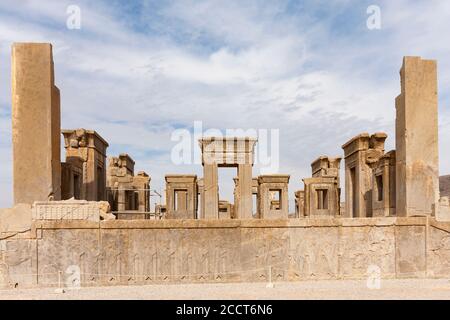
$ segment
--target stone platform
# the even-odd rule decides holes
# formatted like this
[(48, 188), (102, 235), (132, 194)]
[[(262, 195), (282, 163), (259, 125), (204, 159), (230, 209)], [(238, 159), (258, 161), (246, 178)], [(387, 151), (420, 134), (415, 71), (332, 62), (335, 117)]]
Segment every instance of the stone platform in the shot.
[(406, 217), (401, 218), (246, 220), (141, 220), (83, 221), (79, 220), (33, 221), (30, 229), (14, 234), (0, 233), (0, 280), (3, 287), (57, 286), (59, 282), (65, 285), (75, 271), (80, 271), (81, 286), (125, 285), (163, 283), (232, 282), (287, 281), (319, 279), (366, 279), (370, 270), (378, 269), (381, 278), (442, 278), (450, 276), (450, 222), (438, 222), (429, 217)]

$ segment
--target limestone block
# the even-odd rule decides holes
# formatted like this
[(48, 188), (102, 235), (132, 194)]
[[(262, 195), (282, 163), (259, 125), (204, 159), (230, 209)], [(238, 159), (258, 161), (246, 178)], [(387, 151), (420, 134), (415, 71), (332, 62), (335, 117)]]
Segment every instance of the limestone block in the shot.
[(34, 268), (36, 265), (36, 240), (6, 238), (8, 239), (0, 240), (0, 288), (6, 289), (28, 287), (36, 284), (36, 269)]
[(92, 202), (84, 200), (77, 200), (71, 199), (63, 201), (35, 202), (32, 207), (32, 216), (33, 220), (79, 220), (100, 221), (100, 219), (111, 220), (115, 218), (109, 213), (110, 208), (108, 202), (102, 201), (96, 202)]
[(437, 204), (439, 199), (438, 118), (437, 75), (437, 65), (435, 60), (423, 60), (419, 57), (405, 57), (400, 73), (401, 79), (401, 93), (396, 99), (396, 185), (396, 211), (398, 216), (432, 215), (432, 204)]
[(0, 234), (5, 233), (17, 233), (26, 231), (31, 229), (31, 204), (17, 204), (12, 208), (0, 209)]
[(396, 272), (398, 277), (408, 278), (423, 277), (426, 273), (426, 235), (425, 226), (398, 226), (396, 233)]
[(449, 198), (447, 197), (441, 197), (437, 206), (434, 206), (434, 214), (437, 221), (450, 221), (450, 207)]
[(54, 72), (52, 52), (52, 45), (44, 43), (15, 43), (12, 47), (12, 125), (13, 147), (13, 178), (14, 204), (27, 203), (31, 204), (35, 201), (45, 201), (49, 199), (59, 200), (61, 196), (60, 133), (60, 98), (59, 91), (54, 84)]
[(339, 249), (338, 254), (340, 258), (340, 276), (344, 278), (364, 278), (369, 267), (374, 266), (380, 269), (382, 278), (391, 278), (395, 276), (395, 230), (393, 226), (381, 228), (377, 226), (361, 226), (359, 227), (344, 227), (342, 228), (338, 246)]
[(427, 276), (432, 277), (437, 277), (446, 278), (450, 273), (450, 236), (449, 231), (450, 224), (446, 221), (447, 228), (442, 228), (442, 226), (437, 227), (433, 226), (430, 227), (429, 242), (427, 246), (428, 253), (427, 258)]
[(209, 164), (230, 165), (249, 164), (253, 165), (254, 159), (254, 149), (257, 139), (248, 137), (244, 138), (234, 137), (206, 137), (199, 140), (199, 145), (202, 152), (202, 164)]

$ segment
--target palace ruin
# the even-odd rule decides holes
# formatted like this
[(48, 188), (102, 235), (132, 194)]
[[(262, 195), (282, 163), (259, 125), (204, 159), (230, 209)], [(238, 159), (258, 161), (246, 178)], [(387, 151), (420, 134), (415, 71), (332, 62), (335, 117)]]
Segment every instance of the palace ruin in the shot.
[[(450, 216), (448, 176), (439, 177), (437, 73), (437, 61), (405, 56), (400, 72), (400, 94), (395, 101), (396, 111), (395, 150), (385, 151), (386, 133), (358, 133), (342, 146), (343, 155), (320, 156), (311, 163), (311, 177), (303, 177), (304, 189), (289, 193), (290, 174), (253, 175), (254, 151), (258, 139), (246, 137), (203, 137), (198, 141), (202, 154), (203, 177), (190, 174), (166, 174), (165, 203), (160, 202), (151, 207), (151, 175), (140, 170), (135, 176), (135, 161), (126, 153), (107, 158), (108, 144), (94, 128), (61, 129), (60, 92), (55, 85), (52, 45), (37, 43), (17, 43), (12, 46), (12, 107), (14, 208), (0, 209), (0, 287), (57, 286), (62, 274), (74, 266), (79, 270), (81, 285), (105, 285), (180, 282), (210, 282), (365, 278), (368, 267), (376, 265), (384, 278), (450, 277)], [(219, 198), (218, 170), (222, 167), (236, 167), (233, 204)], [(60, 138), (64, 138), (65, 162), (60, 159)], [(295, 197), (295, 208), (290, 213), (288, 197)], [(340, 172), (342, 158), (345, 172), (342, 191)]]

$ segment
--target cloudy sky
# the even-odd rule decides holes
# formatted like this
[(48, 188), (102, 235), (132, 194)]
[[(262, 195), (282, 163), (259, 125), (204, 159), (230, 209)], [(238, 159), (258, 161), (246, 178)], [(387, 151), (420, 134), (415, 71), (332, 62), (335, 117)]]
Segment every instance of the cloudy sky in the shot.
[[(178, 143), (170, 139), (175, 129), (193, 130), (194, 121), (202, 121), (203, 130), (215, 128), (225, 133), (225, 129), (279, 129), (280, 173), (291, 174), (290, 195), (302, 187), (301, 178), (310, 176), (310, 162), (321, 155), (342, 155), (341, 145), (353, 136), (362, 132), (388, 132), (387, 149), (394, 148), (395, 97), (399, 92), (399, 69), (404, 55), (418, 55), (439, 61), (440, 163), (441, 174), (450, 174), (450, 46), (446, 37), (450, 29), (450, 1), (390, 1), (308, 0), (304, 1), (210, 0), (95, 1), (35, 0), (0, 0), (0, 152), (3, 163), (0, 167), (0, 208), (12, 205), (12, 187), (10, 53), (12, 42), (52, 42), (54, 50), (56, 85), (61, 89), (62, 127), (94, 129), (110, 143), (109, 156), (127, 151), (136, 161), (136, 170), (146, 170), (152, 177), (152, 189), (164, 190), (164, 173), (202, 173), (201, 165), (175, 165), (171, 159), (171, 150)], [(381, 10), (381, 30), (367, 29), (367, 7), (377, 5)], [(81, 11), (81, 29), (67, 29), (68, 5), (77, 5)], [(221, 172), (221, 198), (230, 199), (234, 172), (228, 169)], [(254, 175), (260, 174), (257, 166)]]

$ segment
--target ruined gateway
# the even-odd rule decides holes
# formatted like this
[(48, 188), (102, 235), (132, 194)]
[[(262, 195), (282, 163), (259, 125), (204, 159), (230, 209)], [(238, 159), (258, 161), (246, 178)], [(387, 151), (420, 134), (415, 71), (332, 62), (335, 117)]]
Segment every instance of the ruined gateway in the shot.
[[(127, 153), (106, 159), (108, 143), (94, 129), (60, 129), (60, 93), (55, 84), (51, 44), (17, 43), (12, 46), (12, 107), (14, 208), (0, 209), (0, 287), (60, 286), (78, 269), (82, 286), (155, 283), (212, 282), (366, 278), (368, 270), (375, 265), (383, 278), (429, 278), (450, 276), (450, 211), (448, 193), (439, 194), (437, 62), (416, 57), (405, 57), (400, 71), (401, 91), (396, 100), (396, 150), (384, 150), (386, 133), (360, 133), (342, 145), (343, 156), (320, 156), (311, 163), (311, 177), (304, 178), (304, 190), (295, 191), (295, 213), (288, 212), (289, 174), (252, 176), (253, 154), (257, 139), (230, 137), (224, 138), (204, 137), (198, 142), (202, 152), (203, 177), (187, 174), (166, 176), (166, 205), (159, 204), (152, 213), (149, 202), (151, 177), (145, 172), (134, 173), (134, 161)], [(237, 167), (233, 204), (218, 198), (218, 167)], [(343, 157), (345, 198), (341, 194), (340, 170)], [(63, 137), (66, 154), (65, 163), (60, 158), (61, 137)], [(252, 207), (256, 196), (256, 208)]]

